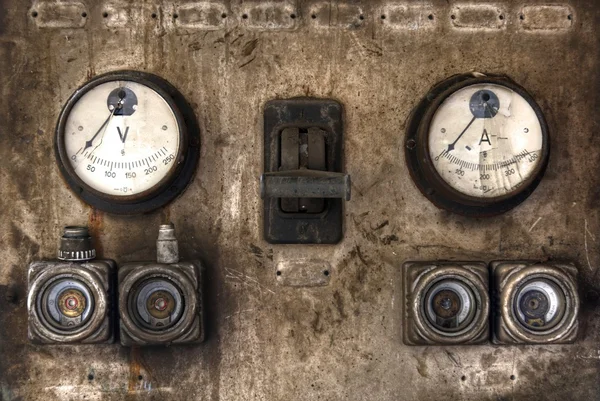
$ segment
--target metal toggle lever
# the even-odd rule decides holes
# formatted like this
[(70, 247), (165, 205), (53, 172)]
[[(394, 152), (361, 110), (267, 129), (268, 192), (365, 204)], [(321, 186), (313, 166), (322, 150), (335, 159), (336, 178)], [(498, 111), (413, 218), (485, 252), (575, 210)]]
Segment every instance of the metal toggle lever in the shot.
[(261, 198), (343, 198), (348, 202), (351, 198), (351, 182), (350, 175), (343, 173), (302, 169), (285, 171), (264, 173), (260, 178)]

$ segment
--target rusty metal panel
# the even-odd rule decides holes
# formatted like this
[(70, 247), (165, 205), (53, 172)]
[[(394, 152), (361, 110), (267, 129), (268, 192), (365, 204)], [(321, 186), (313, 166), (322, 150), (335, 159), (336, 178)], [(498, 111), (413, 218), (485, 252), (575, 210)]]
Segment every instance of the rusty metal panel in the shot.
[[(600, 400), (600, 175), (600, 127), (597, 116), (600, 105), (600, 7), (595, 0), (545, 1), (357, 1), (201, 1), (197, 2), (2, 0), (0, 4), (0, 353), (0, 400), (90, 399), (255, 400)], [(173, 220), (180, 233), (180, 254), (187, 259), (200, 259), (207, 268), (207, 339), (200, 346), (141, 349), (115, 345), (75, 346), (35, 346), (27, 341), (26, 268), (30, 261), (54, 257), (59, 228), (68, 224), (88, 224), (96, 240), (98, 254), (121, 263), (154, 258), (155, 226)], [(53, 153), (54, 128), (63, 104), (77, 87), (96, 75), (119, 69), (136, 69), (160, 75), (180, 90), (192, 105), (201, 127), (201, 154), (197, 173), (188, 190), (172, 204), (149, 215), (125, 217), (98, 212), (81, 203), (62, 180)], [(544, 111), (551, 135), (550, 161), (543, 181), (528, 200), (510, 212), (491, 218), (472, 219), (443, 212), (427, 201), (411, 181), (404, 159), (404, 128), (411, 110), (434, 84), (454, 74), (474, 71), (508, 75), (531, 93)], [(406, 347), (401, 340), (402, 295), (401, 268), (404, 260), (573, 260), (579, 270), (582, 304), (580, 334), (574, 345)], [(296, 96), (334, 98), (345, 106), (345, 169), (353, 178), (353, 199), (345, 205), (345, 240), (334, 246), (270, 245), (263, 240), (258, 178), (262, 172), (263, 106), (268, 100)], [(287, 285), (277, 269), (298, 262), (315, 261), (316, 265)], [(328, 277), (309, 278), (327, 265)]]

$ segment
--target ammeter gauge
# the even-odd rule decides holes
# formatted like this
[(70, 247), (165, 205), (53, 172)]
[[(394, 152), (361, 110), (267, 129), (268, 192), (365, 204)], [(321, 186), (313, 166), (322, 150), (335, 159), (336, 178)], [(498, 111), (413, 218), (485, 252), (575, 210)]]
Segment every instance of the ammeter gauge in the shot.
[(539, 107), (530, 95), (522, 88), (507, 78), (478, 75), (464, 75), (451, 78), (436, 86), (416, 108), (408, 126), (406, 142), (406, 158), (412, 177), (421, 191), (437, 206), (459, 214), (477, 216), (492, 215), (504, 212), (516, 206), (528, 197), (540, 181), (548, 161), (549, 143), (547, 124)]
[(59, 167), (71, 188), (87, 203), (99, 209), (114, 213), (130, 214), (147, 212), (168, 203), (184, 190), (193, 175), (199, 156), (199, 129), (192, 110), (180, 93), (165, 80), (150, 74), (131, 71), (121, 71), (106, 74), (89, 81), (74, 93), (63, 108), (56, 130), (56, 150)]

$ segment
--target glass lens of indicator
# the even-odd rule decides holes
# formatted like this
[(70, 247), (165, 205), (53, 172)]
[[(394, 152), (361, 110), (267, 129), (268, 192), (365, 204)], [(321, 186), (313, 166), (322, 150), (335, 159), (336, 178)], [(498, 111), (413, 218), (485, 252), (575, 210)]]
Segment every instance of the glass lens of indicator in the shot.
[(42, 314), (46, 322), (50, 323), (54, 327), (62, 330), (67, 329), (76, 329), (82, 326), (88, 319), (94, 310), (94, 299), (87, 285), (78, 280), (60, 279), (50, 285), (48, 289), (41, 294), (39, 303)]
[(133, 292), (129, 299), (129, 307), (138, 322), (144, 327), (153, 330), (164, 330), (176, 324), (182, 316), (184, 311), (184, 302), (181, 294), (177, 287), (169, 281), (164, 279), (153, 279), (142, 283), (138, 289)]
[(541, 279), (531, 281), (520, 289), (515, 300), (514, 308), (521, 324), (530, 329), (535, 330), (547, 330), (555, 326), (561, 319), (564, 314), (566, 300), (563, 292), (557, 285), (548, 280)]
[(543, 141), (542, 127), (535, 111), (528, 101), (516, 92), (504, 86), (496, 84), (483, 83), (470, 85), (455, 92), (445, 99), (436, 111), (429, 127), (428, 138), (429, 155), (437, 172), (446, 183), (455, 190), (465, 195), (481, 198), (493, 198), (508, 195), (515, 191), (534, 174), (541, 161)]
[(462, 282), (455, 280), (442, 280), (432, 286), (425, 298), (425, 309), (426, 315), (432, 325), (439, 330), (446, 332), (452, 332), (460, 330), (470, 324), (473, 319), (476, 308), (476, 303), (472, 291)]
[(175, 170), (177, 157), (180, 146), (180, 129), (174, 112), (162, 96), (148, 86), (132, 81), (113, 81), (98, 85), (83, 95), (72, 108), (67, 118), (63, 134), (66, 152), (74, 172), (85, 184), (104, 194), (117, 197), (137, 195), (153, 188)]

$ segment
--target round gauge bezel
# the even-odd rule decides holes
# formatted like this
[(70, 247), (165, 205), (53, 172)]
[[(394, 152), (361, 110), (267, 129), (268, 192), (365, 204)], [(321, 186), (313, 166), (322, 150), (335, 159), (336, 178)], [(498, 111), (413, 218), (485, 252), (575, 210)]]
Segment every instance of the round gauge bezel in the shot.
[[(547, 123), (540, 107), (526, 90), (505, 76), (474, 76), (470, 74), (454, 76), (435, 86), (416, 107), (409, 119), (405, 141), (405, 156), (411, 177), (421, 192), (436, 206), (458, 214), (475, 217), (491, 216), (506, 212), (523, 202), (535, 189), (541, 180), (548, 164), (550, 148), (550, 141)], [(429, 150), (429, 131), (432, 120), (436, 112), (443, 102), (459, 90), (476, 84), (492, 84), (502, 86), (513, 91), (525, 99), (534, 111), (541, 127), (542, 141), (541, 155), (538, 164), (527, 179), (523, 181), (517, 190), (497, 197), (481, 198), (467, 195), (451, 187), (440, 175), (433, 164)]]
[[(93, 207), (110, 213), (121, 214), (136, 214), (149, 212), (165, 205), (170, 202), (183, 192), (193, 177), (198, 161), (200, 153), (200, 132), (193, 110), (179, 91), (165, 80), (155, 75), (143, 72), (126, 70), (111, 72), (101, 75), (87, 82), (73, 93), (64, 106), (61, 112), (57, 123), (55, 135), (55, 150), (58, 167), (67, 183), (74, 193), (85, 202)], [(148, 87), (162, 97), (173, 112), (179, 128), (179, 147), (175, 159), (176, 163), (156, 185), (138, 194), (122, 196), (110, 195), (97, 190), (85, 183), (76, 173), (72, 167), (66, 151), (64, 133), (66, 124), (71, 111), (75, 104), (89, 91), (102, 84), (115, 81), (131, 81)]]

